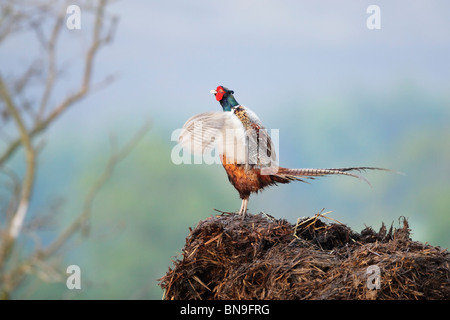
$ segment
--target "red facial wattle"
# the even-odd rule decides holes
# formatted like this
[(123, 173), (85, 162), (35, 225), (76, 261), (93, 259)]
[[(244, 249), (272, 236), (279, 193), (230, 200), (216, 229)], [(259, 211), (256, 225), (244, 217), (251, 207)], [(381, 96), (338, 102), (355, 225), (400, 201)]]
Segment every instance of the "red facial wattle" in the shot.
[(216, 90), (218, 92), (215, 95), (217, 101), (218, 101), (222, 100), (224, 93), (225, 95), (225, 90), (220, 86), (218, 86)]

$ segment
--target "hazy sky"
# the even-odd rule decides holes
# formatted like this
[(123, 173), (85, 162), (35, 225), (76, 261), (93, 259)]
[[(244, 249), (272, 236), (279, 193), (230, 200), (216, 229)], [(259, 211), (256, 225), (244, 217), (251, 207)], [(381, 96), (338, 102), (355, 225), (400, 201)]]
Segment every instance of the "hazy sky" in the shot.
[[(96, 80), (107, 74), (118, 74), (118, 80), (108, 88), (76, 106), (77, 111), (70, 114), (61, 125), (66, 126), (77, 125), (76, 119), (83, 119), (83, 125), (95, 129), (99, 128), (99, 123), (109, 123), (115, 115), (129, 115), (133, 117), (151, 117), (160, 116), (180, 121), (197, 112), (218, 107), (208, 91), (220, 84), (234, 89), (239, 102), (256, 110), (271, 108), (275, 105), (282, 110), (285, 102), (300, 97), (309, 98), (342, 94), (357, 89), (384, 93), (402, 82), (407, 82), (433, 92), (444, 92), (450, 90), (450, 18), (450, 1), (308, 1), (232, 0), (225, 3), (213, 1), (143, 1), (129, 0), (117, 2), (108, 9), (120, 19), (114, 43), (99, 52), (95, 69)], [(84, 39), (89, 36), (89, 22), (81, 5), (82, 23), (81, 30), (66, 30), (62, 35), (64, 44), (59, 49), (66, 83), (72, 85), (80, 80), (68, 62), (82, 50)], [(28, 58), (33, 42), (18, 38), (2, 44), (0, 54), (3, 69), (15, 68)], [(381, 30), (369, 30), (366, 25), (368, 5), (377, 4), (381, 11)], [(60, 94), (66, 94), (62, 87)]]

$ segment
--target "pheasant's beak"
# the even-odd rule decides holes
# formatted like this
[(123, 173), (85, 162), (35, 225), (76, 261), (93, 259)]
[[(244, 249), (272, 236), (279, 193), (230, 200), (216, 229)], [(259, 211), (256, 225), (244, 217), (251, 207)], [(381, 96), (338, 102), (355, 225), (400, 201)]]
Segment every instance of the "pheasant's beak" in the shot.
[(209, 91), (211, 92), (209, 93), (213, 94), (217, 94), (217, 91), (214, 89)]

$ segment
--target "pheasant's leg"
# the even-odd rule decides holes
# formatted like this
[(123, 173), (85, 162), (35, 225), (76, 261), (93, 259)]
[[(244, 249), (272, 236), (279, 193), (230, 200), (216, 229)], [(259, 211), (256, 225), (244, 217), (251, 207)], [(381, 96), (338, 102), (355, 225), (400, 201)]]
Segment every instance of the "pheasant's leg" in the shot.
[(245, 217), (247, 209), (248, 203), (248, 198), (246, 198), (242, 200), (242, 203), (241, 208), (239, 212), (239, 214), (243, 216), (244, 217)]
[(245, 201), (243, 198), (239, 212), (239, 215), (241, 215), (244, 209), (244, 201)]

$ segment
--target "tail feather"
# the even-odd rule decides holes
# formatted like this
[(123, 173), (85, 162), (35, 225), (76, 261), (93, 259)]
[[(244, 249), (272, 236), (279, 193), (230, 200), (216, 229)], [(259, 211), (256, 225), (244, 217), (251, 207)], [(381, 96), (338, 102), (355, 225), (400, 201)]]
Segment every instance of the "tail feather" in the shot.
[(277, 175), (285, 177), (291, 180), (297, 180), (305, 182), (302, 178), (307, 179), (313, 179), (316, 177), (331, 175), (345, 175), (353, 177), (361, 180), (366, 182), (371, 186), (370, 182), (364, 177), (358, 174), (353, 173), (350, 171), (357, 171), (359, 172), (368, 170), (372, 170), (393, 171), (388, 169), (383, 168), (371, 167), (351, 167), (349, 168), (333, 168), (323, 169), (305, 168), (297, 169), (283, 168), (279, 168)]

